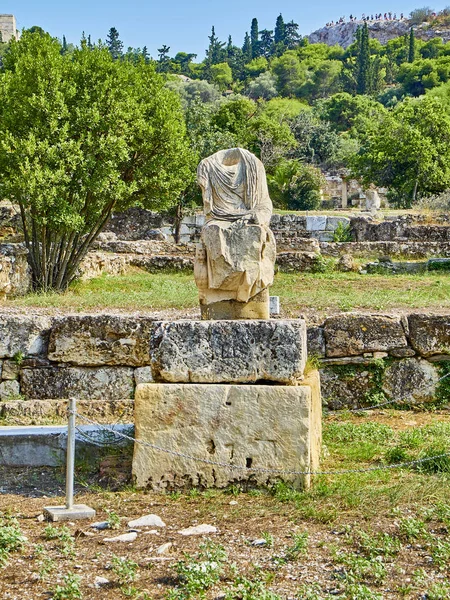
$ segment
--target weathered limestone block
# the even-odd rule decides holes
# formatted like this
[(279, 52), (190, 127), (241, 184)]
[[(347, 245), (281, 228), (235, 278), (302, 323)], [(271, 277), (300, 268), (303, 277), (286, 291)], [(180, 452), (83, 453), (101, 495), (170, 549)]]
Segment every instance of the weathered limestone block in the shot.
[[(21, 400), (16, 399), (11, 401), (2, 401), (0, 404), (0, 416), (4, 418), (15, 419), (18, 424), (22, 425), (31, 424), (48, 423), (48, 419), (58, 417), (63, 423), (67, 424), (67, 408), (68, 404), (66, 399), (54, 400)], [(110, 423), (117, 420), (120, 415), (121, 420), (131, 423), (133, 422), (133, 403), (126, 399), (114, 400), (92, 400), (81, 400), (77, 402), (77, 410), (83, 415), (91, 419), (102, 422)]]
[(0, 244), (0, 300), (10, 296), (18, 296), (26, 294), (31, 289), (31, 271), (27, 261), (28, 250), (21, 244)]
[(79, 270), (79, 275), (81, 279), (86, 280), (99, 276), (105, 273), (113, 276), (122, 275), (126, 271), (130, 264), (131, 256), (122, 254), (116, 254), (105, 252), (89, 252), (80, 265)]
[(450, 355), (450, 315), (437, 315), (413, 314), (408, 317), (411, 344), (416, 351), (423, 356), (428, 357), (435, 355)]
[(20, 393), (20, 387), (18, 381), (10, 380), (5, 380), (0, 383), (0, 400), (5, 401), (3, 400), (13, 399), (18, 397)]
[(315, 356), (321, 358), (325, 357), (325, 340), (324, 335), (323, 328), (318, 326), (311, 326), (307, 328), (307, 346), (308, 356)]
[(13, 358), (17, 353), (21, 353), (25, 356), (45, 355), (47, 349), (49, 332), (52, 321), (50, 317), (18, 315), (4, 314), (0, 316), (0, 358)]
[(321, 215), (314, 216), (306, 216), (306, 231), (323, 231), (327, 229), (327, 216)]
[[(314, 471), (318, 468), (321, 443), (321, 409), (319, 381), (317, 375), (311, 377), (310, 385), (292, 386), (165, 384), (138, 385), (135, 403), (135, 439), (173, 451), (186, 454), (203, 460), (239, 466), (284, 471)], [(133, 475), (138, 486), (159, 489), (185, 488), (190, 486), (222, 488), (235, 481), (246, 481), (254, 485), (267, 485), (280, 480), (293, 483), (297, 487), (308, 487), (310, 475), (291, 475), (284, 473), (270, 473), (233, 469), (204, 463), (158, 451), (136, 442), (133, 461)]]
[(150, 318), (109, 315), (101, 314), (97, 315), (69, 316), (57, 320), (51, 331), (48, 356), (50, 360), (77, 365), (88, 366), (117, 365), (136, 366), (150, 365), (150, 359), (148, 342), (154, 322)]
[(156, 381), (178, 383), (190, 382), (195, 383), (236, 383), (245, 382), (254, 383), (262, 380), (288, 384), (294, 383), (302, 378), (306, 359), (306, 326), (303, 320), (238, 321), (187, 321), (159, 322), (150, 339), (150, 350), (153, 374)]
[(98, 368), (76, 367), (52, 367), (48, 368), (23, 369), (21, 376), (21, 392), (29, 399), (58, 399), (74, 397), (78, 399), (105, 400), (119, 400), (133, 397), (134, 387), (133, 369), (126, 367), (108, 367)]
[(399, 318), (379, 315), (348, 314), (329, 317), (324, 324), (324, 331), (326, 343), (326, 357), (352, 356), (377, 351), (387, 351), (407, 347), (407, 340)]
[(326, 229), (329, 231), (335, 231), (339, 225), (340, 223), (342, 227), (346, 227), (350, 226), (350, 219), (346, 217), (338, 217), (328, 216), (327, 219), (326, 225)]
[(373, 372), (367, 369), (367, 365), (361, 364), (348, 366), (346, 371), (338, 370), (329, 364), (320, 369), (320, 373), (322, 397), (324, 406), (331, 410), (339, 410), (345, 408), (353, 409), (370, 404), (374, 404), (370, 400), (371, 395), (377, 391)]
[(322, 263), (321, 255), (314, 252), (283, 252), (278, 254), (277, 259), (277, 265), (280, 271), (285, 272), (313, 272), (319, 268)]
[(16, 362), (12, 360), (4, 360), (1, 371), (1, 379), (6, 380), (17, 380), (19, 373), (20, 369), (20, 365)]
[(387, 394), (390, 399), (400, 402), (417, 403), (424, 403), (432, 401), (435, 395), (435, 387), (439, 378), (437, 368), (427, 361), (413, 358), (408, 358), (395, 362), (386, 369), (383, 385), (383, 391)]

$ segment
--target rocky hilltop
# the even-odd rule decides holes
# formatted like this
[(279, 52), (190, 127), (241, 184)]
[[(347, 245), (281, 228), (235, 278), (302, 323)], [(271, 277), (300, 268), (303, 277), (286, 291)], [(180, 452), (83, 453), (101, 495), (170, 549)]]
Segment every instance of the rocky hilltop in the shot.
[[(332, 46), (337, 44), (346, 48), (354, 42), (356, 34), (357, 28), (363, 25), (363, 21), (352, 21), (324, 27), (310, 34), (308, 37), (310, 43), (325, 43)], [(378, 21), (369, 21), (368, 26), (370, 38), (376, 38), (384, 45), (390, 40), (406, 34), (410, 31), (411, 23), (407, 20), (395, 20), (387, 21), (382, 20)], [(414, 26), (416, 37), (425, 41), (429, 40), (436, 37), (442, 37), (445, 42), (450, 41), (450, 27), (447, 26), (430, 28), (429, 24), (424, 23), (418, 26)]]

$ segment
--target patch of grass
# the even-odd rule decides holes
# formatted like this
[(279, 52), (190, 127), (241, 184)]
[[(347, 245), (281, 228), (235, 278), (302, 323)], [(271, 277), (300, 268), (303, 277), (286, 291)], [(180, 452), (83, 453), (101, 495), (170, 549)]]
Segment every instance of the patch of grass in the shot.
[[(307, 306), (314, 306), (316, 311), (368, 309), (366, 310), (384, 310), (422, 308), (450, 308), (450, 278), (443, 274), (430, 272), (422, 275), (361, 275), (357, 273), (339, 273), (331, 270), (332, 261), (324, 258), (318, 268), (319, 273), (278, 273), (271, 289), (271, 294), (280, 296), (283, 313), (288, 316), (297, 314)], [(53, 308), (82, 311), (104, 308), (132, 310), (190, 309), (198, 307), (198, 294), (192, 274), (174, 273), (151, 274), (139, 269), (131, 269), (128, 273), (118, 276), (101, 276), (85, 282), (77, 281), (64, 293), (35, 293), (2, 302), (3, 306)]]

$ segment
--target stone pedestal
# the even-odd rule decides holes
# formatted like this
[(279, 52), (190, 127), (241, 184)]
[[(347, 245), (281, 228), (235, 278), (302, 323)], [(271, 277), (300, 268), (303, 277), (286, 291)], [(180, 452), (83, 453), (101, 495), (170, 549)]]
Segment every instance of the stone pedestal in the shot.
[[(236, 482), (245, 482), (251, 485), (271, 485), (278, 481), (289, 482), (299, 489), (310, 486), (310, 474), (291, 473), (318, 470), (321, 444), (321, 399), (318, 373), (314, 372), (298, 386), (169, 384), (142, 384), (137, 387), (135, 403), (135, 432), (136, 440), (133, 462), (133, 475), (138, 487), (160, 490), (193, 487), (223, 487)], [(173, 452), (169, 453), (138, 443), (144, 442)]]
[(207, 320), (217, 320), (270, 319), (269, 290), (265, 289), (247, 302), (241, 302), (234, 300), (225, 300), (213, 303), (201, 302), (200, 305), (202, 319)]

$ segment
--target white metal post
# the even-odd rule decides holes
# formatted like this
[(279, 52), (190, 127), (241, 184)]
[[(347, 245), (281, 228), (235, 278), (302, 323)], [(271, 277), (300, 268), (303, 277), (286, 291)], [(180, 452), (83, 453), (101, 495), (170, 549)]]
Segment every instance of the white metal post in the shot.
[(74, 481), (75, 442), (75, 424), (76, 402), (74, 398), (69, 398), (68, 419), (67, 445), (66, 462), (66, 509), (70, 510), (73, 509)]

